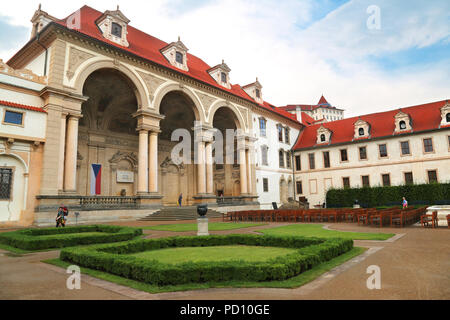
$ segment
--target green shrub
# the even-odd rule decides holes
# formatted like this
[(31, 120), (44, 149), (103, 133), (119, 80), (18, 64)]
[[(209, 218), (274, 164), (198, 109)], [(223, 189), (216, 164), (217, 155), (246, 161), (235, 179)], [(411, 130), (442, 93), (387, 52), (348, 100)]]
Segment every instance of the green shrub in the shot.
[[(10, 246), (27, 250), (38, 250), (54, 248), (58, 248), (81, 245), (125, 241), (132, 239), (137, 236), (142, 234), (142, 229), (126, 227), (102, 225), (91, 225), (87, 226), (80, 226), (61, 228), (27, 229), (12, 232), (0, 233), (0, 242)], [(92, 234), (94, 232), (97, 234)]]
[[(130, 241), (118, 244), (96, 245), (88, 247), (66, 248), (61, 251), (60, 259), (82, 266), (107, 272), (124, 277), (156, 285), (173, 285), (189, 283), (216, 282), (235, 280), (260, 281), (283, 280), (295, 276), (316, 265), (345, 253), (353, 248), (353, 240), (308, 238), (234, 234), (232, 235), (216, 235), (201, 237), (176, 237)], [(295, 253), (261, 262), (234, 261), (216, 262), (187, 262), (179, 264), (166, 264), (153, 260), (148, 260), (124, 254), (175, 247), (191, 247), (220, 246), (225, 245), (241, 245), (285, 247), (298, 249)]]
[(379, 186), (358, 188), (332, 189), (328, 190), (326, 197), (327, 207), (352, 207), (356, 198), (360, 204), (365, 207), (374, 207), (391, 206), (396, 205), (401, 206), (402, 197), (406, 197), (410, 205), (416, 204), (421, 205), (431, 204), (435, 203), (450, 204), (450, 183), (432, 183), (428, 184), (403, 185), (397, 186)]

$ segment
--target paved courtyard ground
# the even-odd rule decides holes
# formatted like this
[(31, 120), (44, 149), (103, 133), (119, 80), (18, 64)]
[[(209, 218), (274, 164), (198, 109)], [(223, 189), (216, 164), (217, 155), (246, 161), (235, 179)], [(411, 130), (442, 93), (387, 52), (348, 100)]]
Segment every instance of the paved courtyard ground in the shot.
[[(42, 263), (41, 260), (59, 257), (59, 251), (41, 252), (19, 256), (0, 250), (0, 299), (96, 299), (101, 300), (124, 299), (149, 299), (153, 300), (166, 299), (201, 300), (218, 299), (223, 300), (234, 299), (241, 300), (252, 299), (284, 299), (288, 300), (303, 299), (450, 299), (450, 232), (447, 228), (429, 229), (413, 226), (406, 228), (373, 228), (344, 223), (330, 223), (325, 228), (344, 231), (396, 233), (395, 237), (387, 241), (355, 241), (355, 246), (370, 248), (365, 253), (343, 264), (300, 288), (290, 289), (254, 288), (250, 289), (224, 288), (168, 293), (150, 294), (82, 275), (81, 290), (69, 290), (65, 287), (68, 275), (63, 269)], [(369, 290), (366, 285), (367, 278), (371, 275), (365, 272), (370, 265), (378, 265), (381, 270), (381, 290)], [(268, 225), (235, 230), (210, 232), (213, 234), (253, 233), (257, 230), (285, 225), (281, 223), (273, 223)], [(175, 232), (144, 230), (149, 238), (177, 235), (195, 235), (195, 232)], [(119, 222), (115, 225), (144, 226), (160, 224), (167, 224), (172, 222)]]

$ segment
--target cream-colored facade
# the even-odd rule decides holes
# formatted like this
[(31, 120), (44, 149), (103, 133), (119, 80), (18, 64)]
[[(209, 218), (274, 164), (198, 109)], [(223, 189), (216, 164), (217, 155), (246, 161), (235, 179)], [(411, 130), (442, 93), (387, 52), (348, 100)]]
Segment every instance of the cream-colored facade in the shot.
[[(29, 69), (46, 84), (34, 90), (26, 100), (9, 90), (0, 93), (6, 99), (43, 108), (45, 119), (35, 119), (42, 124), (34, 126), (26, 125), (28, 135), (41, 138), (29, 148), (17, 143), (17, 149), (37, 150), (40, 157), (36, 169), (38, 182), (33, 184), (33, 191), (23, 195), (23, 199), (31, 199), (26, 220), (14, 214), (15, 224), (52, 224), (57, 207), (61, 204), (68, 206), (71, 212), (78, 211), (85, 221), (106, 221), (120, 219), (135, 219), (153, 212), (162, 206), (176, 205), (179, 195), (183, 194), (183, 205), (202, 203), (216, 204), (218, 197), (226, 203), (252, 206), (259, 205), (254, 158), (253, 116), (261, 107), (257, 101), (240, 97), (185, 75), (188, 49), (179, 40), (162, 49), (162, 56), (170, 55), (172, 49), (183, 54), (169, 61), (176, 68), (170, 69), (110, 45), (102, 40), (93, 39), (52, 21), (52, 17), (39, 9), (33, 18), (36, 22), (31, 41), (8, 62), (10, 69)], [(184, 128), (197, 136), (191, 150), (197, 150), (199, 159), (208, 160), (213, 156), (213, 141), (209, 130), (240, 129), (240, 135), (234, 138), (240, 147), (236, 152), (240, 159), (239, 164), (214, 165), (210, 160), (197, 163), (175, 163), (171, 157), (171, 151), (177, 142), (171, 141), (171, 134), (175, 128)], [(130, 45), (125, 32), (121, 38), (115, 38), (109, 26), (116, 22), (125, 28), (129, 20), (118, 10), (105, 12), (99, 20), (104, 37), (125, 47)], [(91, 194), (92, 175), (91, 164), (101, 164), (101, 194)], [(296, 120), (284, 118), (275, 112), (268, 112), (268, 118), (272, 118), (288, 127), (302, 127)], [(227, 72), (220, 85), (229, 90), (229, 68), (222, 62), (218, 69)], [(15, 133), (2, 129), (2, 135), (9, 136)], [(23, 170), (25, 177), (30, 169), (24, 164)], [(27, 120), (31, 120), (35, 115), (27, 115)], [(292, 141), (298, 138), (292, 133)]]
[[(334, 146), (324, 146), (296, 151), (294, 156), (301, 156), (301, 170), (296, 170), (296, 181), (301, 183), (303, 189), (301, 194), (297, 194), (298, 197), (306, 197), (311, 207), (323, 204), (326, 198), (326, 193), (329, 188), (344, 188), (344, 179), (347, 178), (350, 187), (361, 187), (363, 183), (363, 177), (368, 177), (369, 186), (383, 186), (383, 175), (388, 175), (390, 185), (401, 185), (406, 183), (404, 174), (412, 173), (412, 183), (429, 183), (428, 172), (436, 172), (437, 182), (450, 182), (450, 128), (444, 128), (428, 132), (396, 136), (384, 139), (377, 139), (365, 141), (344, 143)], [(432, 138), (433, 152), (425, 152), (424, 145), (424, 139)], [(402, 155), (401, 142), (409, 142), (409, 154)], [(360, 159), (359, 147), (366, 147), (367, 159)], [(324, 157), (324, 152), (329, 152), (330, 164), (329, 168), (325, 168)], [(310, 169), (309, 154), (314, 154), (315, 164), (315, 169)], [(380, 145), (386, 145), (387, 156), (380, 156)], [(348, 161), (341, 161), (341, 150), (346, 150)]]

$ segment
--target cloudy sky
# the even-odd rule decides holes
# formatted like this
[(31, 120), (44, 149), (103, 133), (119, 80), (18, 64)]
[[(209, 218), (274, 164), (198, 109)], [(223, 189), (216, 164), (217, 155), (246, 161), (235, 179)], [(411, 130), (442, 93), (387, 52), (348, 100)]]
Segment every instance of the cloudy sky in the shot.
[(346, 109), (346, 116), (370, 113), (450, 98), (450, 1), (390, 0), (381, 1), (305, 0), (155, 0), (148, 1), (134, 0), (122, 1), (86, 0), (13, 0), (0, 12), (0, 59), (7, 60), (28, 41), (31, 29), (30, 19), (40, 3), (45, 11), (58, 18), (64, 18), (85, 4), (100, 11), (111, 10), (119, 3), (121, 11), (131, 20), (131, 25), (167, 42), (175, 41), (178, 35), (191, 52), (213, 66), (224, 60), (231, 67), (231, 82), (244, 85), (254, 81), (257, 76), (263, 86), (263, 96), (265, 100), (278, 106), (289, 104), (316, 104), (323, 93), (331, 104)]

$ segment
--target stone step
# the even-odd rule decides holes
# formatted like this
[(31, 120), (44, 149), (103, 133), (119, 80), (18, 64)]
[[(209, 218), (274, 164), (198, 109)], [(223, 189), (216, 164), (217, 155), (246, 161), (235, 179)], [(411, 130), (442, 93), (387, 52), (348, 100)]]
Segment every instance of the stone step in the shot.
[[(165, 207), (158, 211), (145, 217), (138, 219), (138, 221), (166, 221), (187, 220), (194, 220), (198, 218), (197, 209), (196, 207)], [(212, 209), (208, 209), (208, 213), (207, 213), (206, 217), (211, 218), (222, 218), (222, 213), (216, 211)]]

